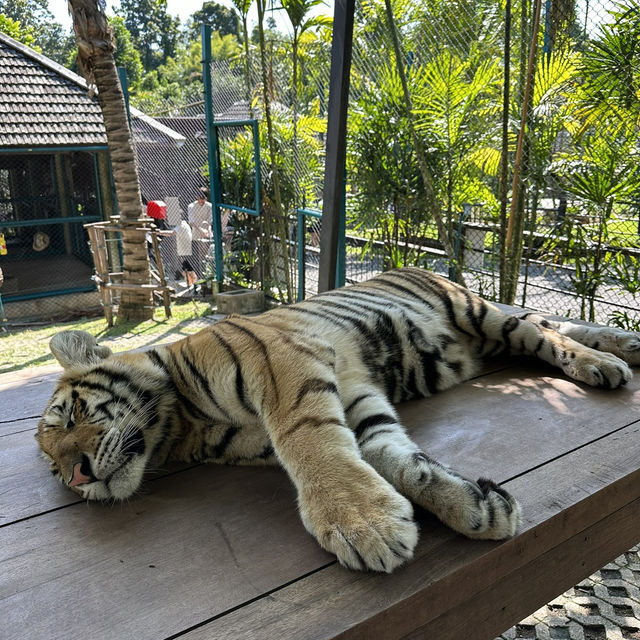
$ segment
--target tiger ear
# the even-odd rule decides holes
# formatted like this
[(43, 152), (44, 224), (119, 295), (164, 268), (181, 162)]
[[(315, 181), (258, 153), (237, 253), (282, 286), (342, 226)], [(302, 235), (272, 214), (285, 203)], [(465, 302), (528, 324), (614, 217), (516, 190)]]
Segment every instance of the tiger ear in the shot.
[(65, 369), (96, 364), (111, 355), (111, 351), (108, 347), (98, 345), (96, 339), (88, 333), (84, 331), (74, 330), (59, 332), (51, 340), (49, 344), (51, 351), (58, 361)]

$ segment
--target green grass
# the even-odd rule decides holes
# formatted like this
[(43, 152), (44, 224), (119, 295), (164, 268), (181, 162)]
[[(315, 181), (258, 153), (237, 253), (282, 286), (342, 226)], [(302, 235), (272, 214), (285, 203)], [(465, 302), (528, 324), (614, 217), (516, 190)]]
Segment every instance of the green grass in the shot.
[(12, 329), (8, 332), (0, 332), (0, 373), (5, 373), (24, 368), (53, 363), (54, 359), (49, 350), (48, 343), (52, 336), (63, 330), (84, 330), (97, 338), (99, 342), (108, 346), (115, 352), (123, 351), (149, 345), (171, 342), (177, 339), (197, 332), (206, 324), (201, 318), (216, 313), (209, 303), (198, 301), (190, 301), (182, 304), (172, 304), (172, 317), (167, 319), (163, 308), (157, 309), (152, 320), (136, 323), (125, 323), (109, 328), (104, 318), (85, 318), (75, 321), (35, 328)]

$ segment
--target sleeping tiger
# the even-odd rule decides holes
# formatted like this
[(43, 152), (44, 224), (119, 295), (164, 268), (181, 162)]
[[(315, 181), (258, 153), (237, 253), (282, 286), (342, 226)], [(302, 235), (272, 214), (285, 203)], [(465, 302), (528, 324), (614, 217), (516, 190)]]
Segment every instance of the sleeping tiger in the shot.
[(179, 342), (145, 351), (114, 356), (85, 332), (65, 331), (51, 339), (51, 350), (65, 370), (38, 426), (37, 440), (56, 477), (88, 500), (123, 500), (138, 491), (148, 466), (156, 468), (168, 460), (209, 461), (231, 464), (282, 464), (296, 487), (301, 518), (308, 531), (347, 568), (389, 572), (411, 558), (418, 536), (411, 502), (432, 512), (449, 527), (471, 538), (500, 539), (515, 535), (522, 513), (516, 500), (490, 479), (469, 480), (419, 449), (400, 426), (393, 404), (444, 390), (477, 374), (483, 359), (503, 352), (532, 355), (563, 370), (569, 377), (589, 385), (614, 389), (628, 382), (633, 374), (628, 365), (640, 364), (640, 336), (617, 329), (548, 322), (538, 315), (510, 316), (456, 284), (421, 269), (407, 268), (384, 273), (366, 282), (326, 293), (294, 305), (277, 308), (256, 317), (231, 316)]

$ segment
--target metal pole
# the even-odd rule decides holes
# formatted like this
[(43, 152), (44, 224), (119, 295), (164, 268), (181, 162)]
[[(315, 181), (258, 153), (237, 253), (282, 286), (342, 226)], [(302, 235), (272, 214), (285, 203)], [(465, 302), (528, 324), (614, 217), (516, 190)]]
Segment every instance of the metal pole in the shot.
[(305, 253), (305, 233), (306, 217), (299, 209), (297, 212), (297, 256), (298, 278), (297, 302), (304, 300), (305, 296), (305, 282), (306, 276)]
[(336, 276), (335, 287), (339, 288), (345, 285), (346, 277), (346, 166), (343, 172), (343, 177), (340, 212), (340, 217), (337, 258), (336, 267)]
[(210, 194), (212, 206), (212, 226), (214, 238), (215, 268), (217, 282), (223, 283), (222, 239), (221, 218), (219, 204), (222, 200), (219, 179), (217, 129), (214, 125), (214, 117), (212, 95), (211, 64), (211, 26), (203, 24), (201, 28), (202, 47), (203, 61), (202, 59), (205, 110), (205, 119), (207, 134), (207, 142)]
[(346, 130), (355, 0), (336, 0), (334, 14), (328, 116), (326, 154), (323, 199), (323, 207), (318, 291), (322, 292), (334, 288), (336, 283), (341, 211), (344, 189), (344, 176), (346, 153)]
[(131, 131), (131, 122), (130, 105), (129, 94), (128, 79), (126, 69), (123, 67), (117, 67), (117, 71), (125, 103), (126, 112), (130, 131)]

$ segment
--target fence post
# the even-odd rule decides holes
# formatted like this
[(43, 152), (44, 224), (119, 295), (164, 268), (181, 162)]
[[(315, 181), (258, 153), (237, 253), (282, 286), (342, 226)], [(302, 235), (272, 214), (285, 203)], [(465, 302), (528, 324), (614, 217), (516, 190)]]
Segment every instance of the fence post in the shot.
[(222, 238), (221, 219), (219, 204), (222, 200), (219, 179), (217, 130), (214, 124), (214, 117), (212, 95), (211, 66), (211, 25), (201, 24), (203, 81), (204, 89), (205, 118), (207, 137), (207, 143), (210, 195), (212, 206), (212, 226), (214, 238), (215, 270), (218, 283), (223, 284)]
[(129, 94), (128, 79), (126, 69), (123, 67), (117, 67), (117, 71), (120, 84), (124, 99), (127, 117), (130, 131), (132, 130), (131, 124), (130, 103)]
[(305, 236), (306, 216), (299, 208), (297, 211), (297, 259), (298, 283), (297, 302), (302, 301), (305, 296), (305, 280), (306, 276), (305, 253)]

